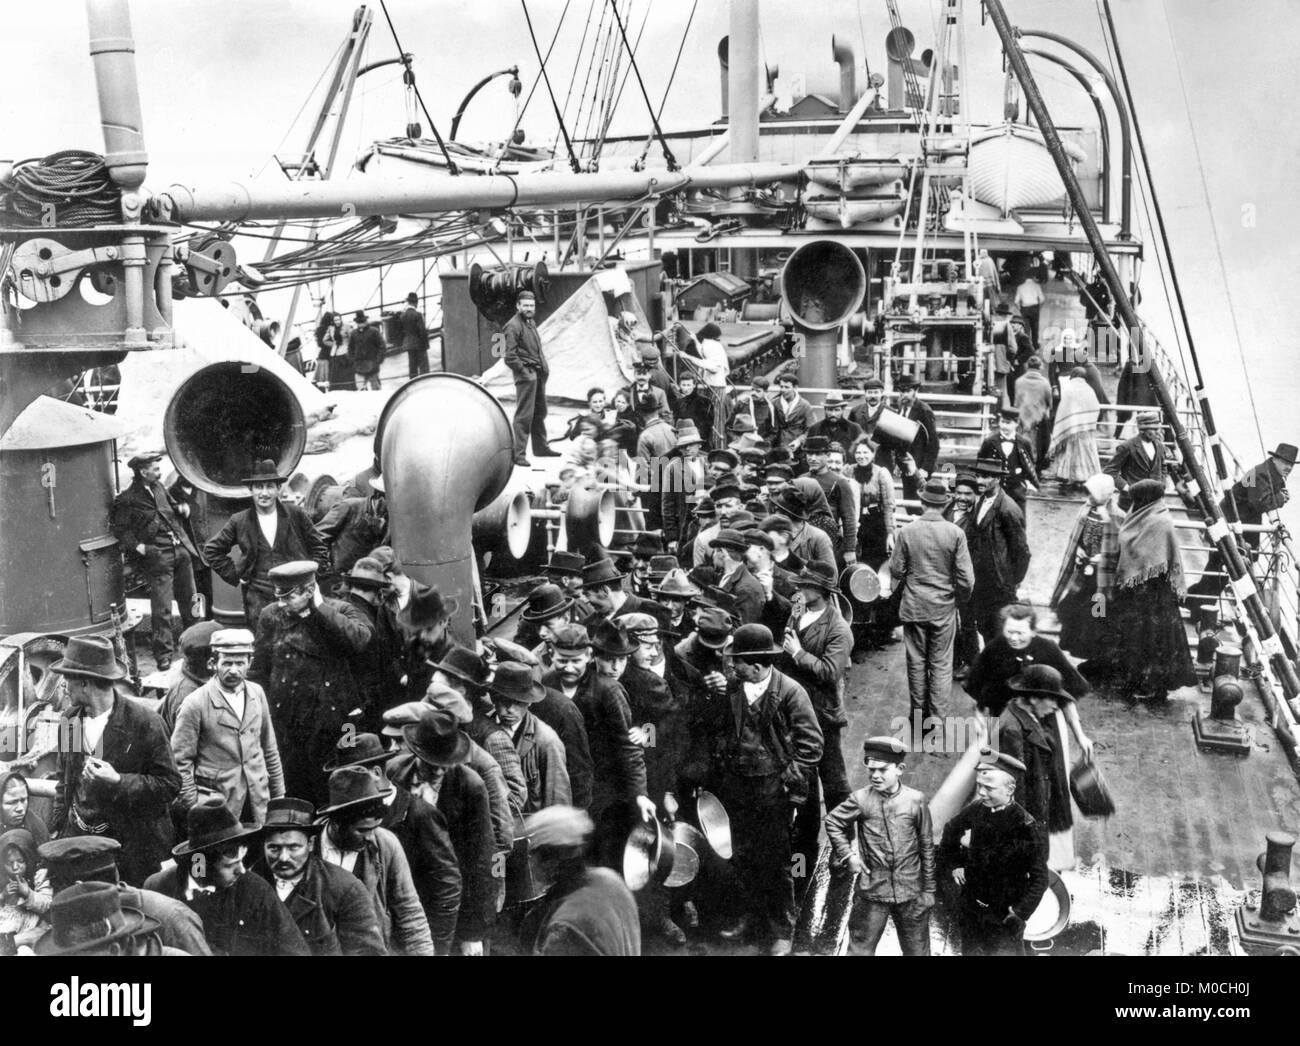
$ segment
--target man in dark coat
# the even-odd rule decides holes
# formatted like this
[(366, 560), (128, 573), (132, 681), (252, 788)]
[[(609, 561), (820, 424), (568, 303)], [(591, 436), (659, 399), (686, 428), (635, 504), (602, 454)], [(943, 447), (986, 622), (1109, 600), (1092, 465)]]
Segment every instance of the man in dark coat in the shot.
[(710, 440), (713, 432), (714, 405), (707, 392), (701, 389), (697, 377), (692, 373), (683, 372), (678, 382), (680, 391), (675, 410), (675, 418), (679, 428), (682, 421), (691, 421), (702, 438)]
[(813, 424), (809, 430), (809, 439), (820, 437), (825, 438), (828, 444), (838, 443), (847, 454), (852, 446), (864, 433), (863, 429), (854, 421), (846, 417), (846, 401), (842, 393), (837, 390), (833, 390), (826, 395), (822, 405), (824, 414), (823, 419)]
[(737, 620), (741, 624), (758, 622), (768, 598), (761, 583), (754, 578), (745, 565), (745, 555), (749, 547), (748, 539), (737, 530), (724, 527), (710, 543), (713, 556), (713, 564), (719, 575), (718, 588), (735, 599)]
[(1111, 459), (1104, 467), (1103, 472), (1115, 477), (1120, 508), (1127, 511), (1132, 503), (1129, 488), (1135, 483), (1148, 479), (1155, 479), (1163, 482), (1165, 477), (1165, 449), (1162, 435), (1163, 427), (1160, 414), (1156, 412), (1141, 412), (1137, 418), (1138, 433), (1116, 447)]
[(192, 558), (191, 566), (194, 578), (196, 592), (203, 597), (203, 612), (195, 616), (207, 616), (211, 614), (212, 600), (212, 572), (203, 551), (208, 538), (208, 495), (192, 485), (185, 477), (178, 475), (167, 489), (168, 494), (176, 505), (184, 528), (198, 554)]
[(385, 603), (385, 595), (390, 583), (379, 562), (369, 557), (363, 557), (354, 563), (347, 578), (346, 601), (364, 616), (371, 629), (371, 637), (364, 648), (352, 661), (355, 682), (362, 697), (360, 724), (362, 731), (377, 732), (382, 726), (382, 712), (401, 701), (400, 665), (403, 649), (402, 640), (392, 615)]
[(250, 678), (264, 688), (270, 703), (275, 731), (281, 750), (286, 793), (322, 806), (328, 799), (327, 779), (321, 769), (331, 756), (349, 713), (364, 702), (353, 672), (353, 662), (372, 639), (372, 628), (364, 614), (350, 603), (322, 596), (316, 582), (316, 563), (301, 560), (276, 567), (270, 572), (277, 602), (264, 608), (259, 621)]
[(262, 876), (245, 874), (244, 862), (249, 846), (260, 830), (258, 826), (241, 824), (219, 797), (191, 807), (188, 816), (189, 838), (171, 851), (177, 864), (150, 876), (144, 887), (183, 901), (193, 909), (203, 921), (205, 935), (215, 956), (291, 956), (311, 954), (310, 947), (274, 889)]
[[(934, 412), (919, 396), (920, 383), (914, 375), (903, 375), (898, 380), (897, 387), (899, 394), (899, 412), (905, 417), (917, 423), (917, 434), (907, 452), (915, 462), (916, 470), (910, 475), (904, 472), (902, 480), (904, 500), (917, 500), (920, 489), (936, 468), (940, 446), (940, 440)], [(901, 458), (901, 454), (895, 453), (896, 459)]]
[[(220, 532), (206, 543), (204, 551), (213, 571), (230, 585), (241, 587), (247, 627), (256, 630), (262, 608), (274, 600), (270, 570), (283, 563), (301, 560), (315, 560), (323, 573), (329, 570), (329, 553), (323, 538), (303, 509), (280, 501), (279, 492), (285, 480), (272, 460), (259, 461), (252, 475), (245, 480), (253, 495), (253, 506), (232, 515)], [(240, 558), (237, 564), (230, 554), (237, 547)]]
[(981, 494), (965, 529), (975, 578), (969, 609), (972, 618), (986, 642), (991, 641), (998, 630), (997, 616), (1001, 608), (1016, 601), (1018, 587), (1028, 571), (1030, 555), (1023, 518), (1018, 507), (1001, 489), (1002, 462), (990, 459), (979, 459), (974, 470), (980, 485)]
[(70, 638), (62, 658), (51, 665), (50, 670), (66, 677), (71, 706), (61, 714), (58, 772), (54, 806), (48, 827), (53, 837), (80, 835), (109, 836), (122, 844), (121, 870), (124, 881), (138, 887), (165, 859), (173, 835), (169, 806), (179, 794), (181, 783), (162, 721), (148, 706), (117, 688), (127, 673), (115, 659), (112, 643), (102, 636)]
[[(976, 799), (945, 825), (938, 856), (940, 868), (962, 890), (958, 917), (963, 955), (1023, 955), (1024, 925), (1038, 905), (1048, 885), (1047, 862), (1049, 845), (1045, 828), (1014, 801), (1016, 773), (1024, 774), (1024, 764), (1005, 754), (983, 748), (976, 776)], [(963, 849), (962, 838), (969, 831), (969, 846)]]
[[(856, 406), (849, 412), (848, 420), (859, 427), (863, 434), (874, 441), (874, 432), (882, 412), (886, 407), (884, 396), (884, 382), (874, 376), (865, 380), (861, 386), (864, 397), (864, 401)], [(876, 462), (884, 467), (890, 467), (882, 458), (887, 456), (887, 452), (882, 453), (878, 451)]]
[(383, 337), (378, 329), (369, 322), (364, 311), (358, 311), (354, 316), (355, 326), (350, 335), (347, 353), (359, 382), (358, 388), (362, 390), (371, 389), (377, 390), (381, 388), (379, 372), (385, 353)]
[(330, 547), (334, 574), (345, 577), (357, 560), (368, 555), (375, 548), (389, 544), (387, 507), (382, 477), (376, 476), (371, 479), (371, 493), (366, 497), (340, 499), (318, 523), (316, 529)]
[(824, 738), (805, 689), (772, 667), (783, 652), (765, 627), (755, 624), (737, 628), (731, 650), (736, 677), (715, 717), (711, 717), (712, 782), (731, 819), (734, 852), (733, 865), (741, 883), (739, 921), (721, 932), (728, 939), (742, 938), (752, 921), (762, 921), (773, 955), (786, 955), (791, 950), (795, 911), (791, 831), (792, 813), (808, 798), (810, 783), (822, 756)]
[(126, 559), (146, 580), (150, 596), (152, 629), (152, 653), (159, 671), (170, 668), (174, 650), (172, 604), (175, 597), (185, 629), (205, 615), (195, 600), (196, 591), (193, 564), (202, 561), (184, 521), (189, 507), (178, 505), (161, 485), (160, 452), (133, 456), (128, 462), (135, 475), (130, 486), (115, 498), (112, 511), (112, 531)]
[[(1279, 511), (1289, 502), (1289, 492), (1286, 488), (1287, 481), (1295, 465), (1299, 452), (1295, 446), (1283, 443), (1270, 453), (1265, 461), (1247, 471), (1230, 489), (1230, 497), (1226, 494), (1220, 505), (1226, 519), (1254, 525), (1262, 524), (1265, 513)], [(1246, 544), (1256, 550), (1259, 546), (1259, 534), (1253, 533), (1243, 535)]]
[(620, 572), (613, 560), (605, 558), (588, 564), (583, 568), (584, 595), (595, 610), (582, 623), (592, 632), (602, 623), (630, 613), (649, 613), (663, 621), (666, 615), (665, 609), (652, 600), (631, 594), (623, 587), (627, 574)]
[(547, 408), (546, 387), (549, 369), (535, 321), (536, 302), (532, 291), (522, 291), (517, 298), (517, 313), (505, 325), (502, 332), (504, 350), (503, 359), (514, 375), (516, 405), (513, 426), (515, 463), (528, 467), (527, 450), (531, 436), (533, 454), (538, 457), (559, 456), (548, 446), (546, 424)]
[(841, 473), (831, 470), (828, 463), (831, 444), (827, 438), (810, 433), (805, 445), (809, 468), (809, 474), (819, 485), (826, 497), (836, 528), (835, 550), (838, 561), (847, 564), (855, 563), (858, 543), (858, 499), (848, 478)]
[(400, 326), (402, 334), (402, 346), (408, 357), (408, 377), (413, 378), (419, 375), (429, 373), (430, 368), (428, 355), (429, 345), (429, 336), (423, 315), (419, 310), (419, 297), (415, 292), (411, 292), (406, 299), (407, 306), (400, 316)]
[(1025, 773), (1017, 779), (1017, 795), (1022, 806), (1051, 833), (1069, 830), (1073, 822), (1070, 791), (1054, 712), (1074, 703), (1074, 697), (1062, 687), (1060, 675), (1048, 665), (1028, 666), (1025, 671), (1008, 682), (1015, 695), (998, 721), (998, 742), (1000, 750), (1025, 764)]
[(286, 797), (271, 800), (260, 843), (262, 854), (251, 869), (272, 885), (314, 955), (388, 955), (371, 896), (362, 882), (342, 868), (322, 861), (313, 851), (312, 841), (323, 825), (315, 821), (315, 807), (304, 800)]
[(1005, 471), (1002, 488), (1021, 510), (1022, 516), (1027, 522), (1027, 495), (1036, 490), (1040, 481), (1035, 464), (1035, 452), (1026, 439), (1017, 433), (1019, 412), (1016, 407), (1004, 407), (1000, 412), (997, 435), (988, 437), (979, 448), (978, 457), (1001, 462)]
[(811, 404), (799, 394), (799, 382), (797, 376), (788, 372), (780, 375), (776, 382), (781, 392), (772, 403), (774, 431), (772, 438), (774, 446), (787, 447), (795, 454), (802, 445), (814, 420)]
[(661, 481), (664, 534), (669, 554), (676, 553), (690, 535), (691, 509), (698, 495), (703, 495), (706, 471), (701, 455), (703, 443), (700, 431), (679, 424), (674, 450), (659, 476)]

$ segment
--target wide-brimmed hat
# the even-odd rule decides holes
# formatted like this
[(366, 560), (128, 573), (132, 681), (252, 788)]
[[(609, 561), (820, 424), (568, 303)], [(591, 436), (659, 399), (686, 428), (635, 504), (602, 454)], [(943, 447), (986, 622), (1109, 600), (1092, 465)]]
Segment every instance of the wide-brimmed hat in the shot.
[(755, 432), (745, 432), (730, 443), (729, 449), (741, 457), (753, 453), (761, 452), (765, 454), (770, 450), (770, 444)]
[(837, 408), (846, 406), (847, 402), (842, 393), (838, 391), (832, 391), (827, 393), (823, 401), (823, 407)]
[(545, 583), (533, 589), (528, 595), (526, 607), (521, 616), (522, 620), (532, 622), (548, 620), (568, 611), (574, 604), (574, 600), (566, 595), (561, 587), (552, 583)]
[(783, 648), (774, 642), (771, 631), (764, 625), (753, 623), (740, 626), (734, 633), (730, 653), (733, 659), (768, 660), (783, 654)]
[(138, 909), (122, 905), (120, 888), (115, 884), (98, 882), (80, 882), (66, 888), (55, 895), (48, 911), (51, 928), (32, 948), (37, 955), (52, 956), (75, 954), (141, 934), (155, 933), (161, 925)]
[[(382, 788), (371, 773), (362, 766), (348, 766), (332, 771), (329, 780), (329, 803), (317, 811), (316, 822), (344, 819), (351, 821), (369, 816), (382, 817), (383, 800), (395, 790), (392, 785)], [(338, 815), (349, 815), (343, 819)]]
[(432, 665), (434, 670), (473, 687), (483, 687), (487, 685), (490, 672), (487, 664), (479, 654), (459, 644), (452, 644), (447, 650), (440, 661)]
[(716, 506), (711, 497), (701, 490), (694, 506), (693, 511), (696, 518), (703, 519), (714, 518), (717, 514)]
[(251, 474), (240, 481), (248, 487), (257, 482), (273, 482), (284, 483), (289, 477), (281, 473), (274, 460), (270, 459), (261, 459), (255, 465)]
[(397, 614), (397, 624), (413, 631), (434, 626), (455, 614), (458, 609), (458, 602), (453, 598), (444, 599), (437, 588), (416, 582), (413, 587), (408, 605)]
[(628, 575), (620, 571), (612, 559), (605, 558), (586, 565), (582, 574), (584, 587), (592, 587), (600, 585), (616, 585)]
[(488, 688), (493, 695), (509, 701), (526, 704), (533, 704), (546, 698), (545, 688), (536, 680), (531, 666), (519, 662), (505, 661), (498, 664), (492, 681)]
[(347, 578), (347, 583), (351, 586), (370, 588), (383, 588), (391, 583), (389, 578), (384, 572), (380, 562), (372, 557), (366, 556), (358, 559), (351, 568)]
[(839, 591), (837, 572), (834, 566), (818, 560), (814, 560), (807, 563), (795, 578), (796, 586), (808, 585), (819, 588), (825, 592), (832, 593)]
[(300, 831), (310, 834), (318, 830), (323, 824), (316, 819), (315, 806), (307, 800), (291, 797), (270, 798), (267, 806), (266, 817), (263, 827), (263, 836), (279, 831)]
[(998, 458), (979, 457), (972, 467), (975, 474), (993, 476), (1005, 476), (1007, 471), (1005, 462)]
[(467, 762), (470, 752), (470, 738), (459, 729), (455, 716), (450, 712), (430, 705), (422, 710), (418, 722), (403, 727), (403, 736), (407, 745), (419, 760), (434, 766), (448, 767)]
[(1021, 672), (1008, 681), (1008, 687), (1019, 694), (1028, 697), (1032, 696), (1051, 697), (1063, 701), (1075, 702), (1075, 697), (1064, 689), (1061, 675), (1058, 670), (1048, 665), (1038, 664), (1025, 665)]
[(1274, 450), (1270, 452), (1270, 456), (1274, 457), (1293, 465), (1296, 463), (1298, 454), (1297, 446), (1280, 442)]
[(936, 479), (928, 480), (919, 494), (919, 498), (924, 504), (936, 506), (945, 506), (951, 499), (951, 494), (947, 486), (942, 480)]
[(732, 435), (737, 437), (745, 433), (752, 433), (758, 431), (753, 419), (747, 413), (740, 413), (735, 416), (728, 428), (728, 432)]
[(636, 644), (630, 642), (626, 633), (615, 621), (602, 621), (596, 626), (589, 643), (597, 653), (609, 657), (626, 657), (636, 650)]
[(801, 494), (795, 487), (784, 490), (773, 499), (773, 506), (777, 511), (794, 519), (803, 521), (807, 519), (807, 509)]
[(106, 636), (72, 636), (66, 644), (62, 658), (50, 665), (50, 671), (61, 674), (94, 678), (110, 682), (125, 679), (128, 671), (116, 660), (113, 644)]
[(701, 590), (690, 581), (685, 570), (679, 567), (668, 572), (661, 583), (652, 589), (657, 595), (687, 599), (692, 598), (699, 595)]
[(551, 555), (545, 569), (548, 574), (558, 574), (564, 576), (581, 577), (586, 561), (582, 554), (564, 551), (555, 551)]
[(346, 766), (368, 766), (382, 763), (393, 757), (397, 752), (386, 749), (378, 736), (372, 733), (357, 733), (345, 732), (336, 745), (334, 756), (322, 769), (327, 775)]
[(680, 447), (690, 444), (701, 444), (703, 440), (695, 424), (691, 419), (678, 421), (675, 429), (676, 445)]
[(259, 830), (258, 825), (241, 823), (221, 798), (213, 797), (190, 808), (187, 815), (187, 839), (173, 848), (171, 853), (176, 858), (213, 849), (256, 834)]
[(712, 649), (722, 649), (728, 646), (732, 641), (733, 619), (724, 609), (716, 607), (708, 607), (698, 612), (696, 639), (702, 646)]
[(743, 554), (749, 545), (741, 532), (730, 528), (723, 528), (709, 543), (709, 548), (723, 548)]

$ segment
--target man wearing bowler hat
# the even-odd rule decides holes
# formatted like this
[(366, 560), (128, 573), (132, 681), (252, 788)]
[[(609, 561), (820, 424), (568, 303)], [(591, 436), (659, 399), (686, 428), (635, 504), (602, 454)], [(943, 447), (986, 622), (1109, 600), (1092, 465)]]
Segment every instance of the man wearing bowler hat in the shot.
[(594, 608), (593, 613), (584, 623), (589, 630), (593, 630), (602, 622), (607, 622), (626, 613), (649, 613), (662, 618), (664, 609), (651, 600), (631, 594), (623, 587), (627, 574), (620, 571), (612, 559), (604, 558), (588, 564), (583, 570), (584, 594)]
[(514, 640), (527, 648), (538, 652), (543, 657), (548, 657), (547, 647), (555, 629), (571, 620), (575, 600), (558, 585), (548, 582), (537, 586), (529, 593)]
[(342, 868), (325, 862), (313, 851), (313, 842), (322, 825), (315, 819), (315, 808), (307, 801), (290, 797), (271, 799), (260, 841), (261, 856), (251, 869), (272, 885), (309, 946), (312, 955), (388, 955), (375, 907), (366, 885)]
[(384, 340), (378, 329), (371, 323), (363, 310), (358, 310), (354, 317), (354, 327), (349, 337), (347, 353), (357, 378), (359, 390), (380, 389), (380, 369), (385, 353)]
[(360, 610), (343, 601), (323, 596), (316, 582), (316, 563), (300, 560), (275, 567), (269, 572), (276, 601), (262, 611), (249, 678), (265, 689), (270, 705), (276, 737), (280, 747), (286, 794), (322, 804), (328, 795), (325, 780), (320, 768), (332, 752), (349, 714), (364, 701), (353, 674), (353, 659), (364, 651), (374, 633)]
[(895, 450), (895, 459), (901, 468), (907, 455), (916, 465), (914, 472), (903, 469), (903, 497), (908, 500), (916, 499), (922, 486), (935, 471), (939, 450), (939, 436), (934, 412), (920, 397), (920, 383), (914, 375), (904, 374), (898, 380), (896, 385), (899, 395), (898, 411), (906, 418), (917, 423), (917, 434), (907, 451)]
[(870, 786), (854, 792), (826, 815), (826, 829), (834, 865), (846, 868), (855, 876), (856, 888), (850, 920), (849, 954), (874, 955), (887, 921), (892, 918), (904, 956), (930, 955), (929, 914), (935, 903), (936, 881), (933, 833), (929, 808), (924, 794), (901, 783), (909, 746), (892, 736), (868, 737), (863, 747)]
[(546, 383), (549, 376), (549, 368), (535, 321), (536, 301), (533, 292), (524, 289), (517, 297), (517, 313), (503, 327), (504, 361), (514, 375), (516, 406), (513, 424), (515, 464), (527, 467), (529, 463), (526, 455), (530, 437), (534, 456), (543, 457), (560, 456), (549, 448), (545, 423), (547, 414)]
[[(1013, 757), (984, 746), (976, 772), (976, 799), (945, 825), (938, 855), (941, 874), (961, 889), (958, 916), (963, 955), (1023, 955), (1025, 923), (1037, 907), (1048, 885), (1048, 841), (1045, 828), (1015, 801), (1016, 775), (1025, 773), (1025, 765)], [(969, 844), (962, 846), (968, 832)]]
[(244, 862), (259, 826), (239, 822), (221, 799), (215, 797), (190, 808), (188, 815), (188, 839), (171, 850), (176, 864), (154, 874), (145, 882), (145, 888), (184, 901), (200, 916), (212, 954), (227, 956), (281, 956), (310, 954), (309, 947), (272, 886), (259, 876), (246, 874)]
[(79, 835), (108, 836), (122, 844), (121, 871), (126, 882), (137, 886), (164, 861), (173, 836), (169, 806), (180, 790), (180, 779), (161, 718), (144, 703), (128, 695), (120, 685), (128, 673), (116, 659), (111, 641), (104, 636), (74, 636), (68, 641), (62, 658), (51, 665), (49, 670), (65, 677), (70, 706), (61, 713), (59, 725), (59, 754), (54, 808), (48, 826), (52, 837)]
[(358, 725), (364, 730), (378, 731), (382, 724), (382, 712), (402, 697), (400, 666), (403, 650), (403, 643), (395, 612), (389, 602), (391, 583), (379, 560), (364, 555), (353, 564), (339, 597), (356, 609), (371, 627), (371, 638), (362, 651), (353, 658), (352, 665), (357, 688), (362, 697), (362, 714)]
[[(253, 505), (232, 515), (220, 532), (206, 543), (204, 553), (213, 571), (230, 585), (242, 589), (246, 626), (256, 631), (262, 608), (275, 600), (274, 587), (270, 577), (271, 568), (290, 561), (312, 560), (323, 570), (329, 570), (330, 563), (327, 545), (309, 517), (300, 507), (283, 502), (278, 494), (286, 479), (272, 459), (260, 460), (244, 482), (251, 490)], [(239, 554), (238, 565), (231, 555), (236, 548)]]
[(1036, 491), (1040, 482), (1035, 462), (1035, 452), (1029, 441), (1018, 433), (1019, 409), (1013, 406), (1005, 406), (999, 410), (998, 432), (984, 440), (979, 449), (978, 457), (1000, 461), (1004, 469), (1003, 489), (1019, 507), (1023, 516), (1027, 522), (1027, 495)]
[(809, 439), (816, 437), (826, 438), (828, 444), (838, 443), (845, 448), (851, 447), (863, 434), (862, 428), (855, 422), (846, 417), (847, 403), (843, 394), (838, 390), (832, 390), (826, 394), (823, 405), (824, 419), (812, 425), (809, 430)]
[(504, 661), (498, 663), (488, 688), (495, 710), (496, 720), (504, 729), (514, 745), (527, 787), (527, 795), (522, 812), (526, 815), (547, 806), (571, 804), (571, 791), (563, 744), (556, 733), (532, 714), (531, 707), (546, 698), (545, 688), (535, 679), (532, 667), (518, 662)]
[(569, 598), (573, 598), (572, 620), (583, 621), (594, 609), (583, 595), (583, 569), (586, 563), (585, 557), (578, 553), (557, 550), (551, 554), (546, 567), (546, 576), (549, 581), (561, 587)]
[(1143, 480), (1153, 479), (1165, 482), (1165, 449), (1163, 441), (1163, 423), (1159, 411), (1144, 411), (1137, 415), (1137, 434), (1126, 440), (1116, 447), (1109, 462), (1103, 467), (1103, 472), (1114, 477), (1116, 488), (1120, 493), (1119, 506), (1126, 511), (1131, 507), (1132, 501), (1129, 489), (1132, 485)]
[(392, 784), (381, 783), (363, 766), (347, 766), (334, 771), (329, 778), (329, 804), (317, 810), (317, 819), (324, 829), (318, 834), (316, 850), (322, 860), (353, 874), (368, 889), (376, 910), (387, 950), (398, 955), (434, 955), (434, 948), (427, 920), (412, 878), (407, 857), (395, 836), (382, 826), (385, 812), (385, 800), (391, 798)]
[(981, 458), (975, 462), (974, 470), (980, 489), (980, 496), (965, 527), (975, 579), (970, 602), (971, 617), (987, 644), (996, 636), (998, 629), (998, 613), (1005, 606), (1017, 601), (1017, 590), (1027, 573), (1031, 557), (1022, 514), (1019, 508), (1000, 487), (1006, 470), (1000, 460)]
[(450, 622), (459, 610), (459, 601), (453, 597), (444, 597), (436, 587), (417, 583), (413, 585), (410, 601), (397, 615), (395, 620), (402, 633), (405, 644), (403, 663), (405, 674), (405, 692), (409, 699), (418, 700), (423, 697), (433, 676), (433, 666), (439, 662), (454, 642), (450, 633)]
[(416, 292), (410, 292), (406, 298), (406, 307), (400, 315), (400, 327), (402, 335), (402, 348), (406, 351), (408, 358), (408, 377), (413, 378), (430, 372), (429, 355), (429, 336), (424, 317), (419, 308), (420, 298)]
[[(1240, 521), (1245, 524), (1261, 525), (1265, 513), (1280, 511), (1289, 502), (1289, 492), (1285, 486), (1300, 453), (1295, 445), (1280, 443), (1268, 456), (1265, 461), (1249, 470), (1235, 482), (1220, 503), (1220, 508), (1228, 522)], [(1242, 538), (1252, 550), (1258, 550), (1260, 537), (1258, 533), (1245, 533)]]
[(735, 599), (738, 619), (741, 624), (757, 622), (762, 613), (767, 597), (762, 586), (750, 573), (745, 564), (745, 556), (749, 543), (743, 534), (736, 530), (724, 527), (709, 544), (713, 554), (713, 565), (718, 575), (718, 588)]
[(712, 782), (731, 819), (734, 851), (733, 865), (743, 888), (736, 901), (739, 919), (721, 932), (727, 939), (738, 939), (751, 929), (768, 939), (771, 955), (787, 955), (791, 950), (795, 912), (791, 825), (797, 809), (808, 799), (810, 781), (822, 756), (823, 736), (806, 690), (772, 666), (785, 653), (763, 625), (751, 624), (736, 629), (730, 651), (736, 678), (710, 727), (712, 734)]
[(942, 512), (950, 500), (946, 485), (938, 479), (927, 482), (920, 495), (925, 511), (900, 531), (889, 565), (895, 583), (902, 588), (899, 616), (903, 624), (912, 719), (944, 716), (948, 713), (952, 679), (954, 642), (957, 634), (959, 609), (970, 597), (976, 579), (965, 530), (943, 518)]
[(159, 670), (170, 668), (174, 650), (172, 607), (174, 597), (185, 629), (206, 614), (197, 601), (193, 565), (202, 561), (183, 519), (190, 509), (176, 503), (161, 484), (160, 452), (137, 454), (127, 463), (134, 473), (131, 485), (115, 498), (112, 507), (112, 532), (127, 561), (146, 581), (150, 596), (152, 629), (152, 654)]
[(243, 629), (226, 629), (215, 633), (211, 641), (215, 662), (214, 677), (184, 700), (170, 740), (181, 782), (180, 803), (187, 809), (212, 794), (223, 799), (233, 815), (252, 823), (262, 823), (269, 800), (285, 794), (282, 766), (268, 699), (262, 687), (246, 679), (254, 648), (253, 633)]

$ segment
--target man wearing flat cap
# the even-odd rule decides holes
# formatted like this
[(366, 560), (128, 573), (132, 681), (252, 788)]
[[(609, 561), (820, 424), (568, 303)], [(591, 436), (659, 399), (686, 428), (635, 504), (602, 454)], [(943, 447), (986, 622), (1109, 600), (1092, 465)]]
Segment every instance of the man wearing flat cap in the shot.
[(220, 797), (236, 817), (251, 823), (262, 823), (270, 800), (284, 795), (285, 787), (279, 751), (267, 696), (261, 686), (246, 679), (254, 648), (252, 632), (242, 629), (226, 629), (216, 632), (210, 640), (216, 667), (212, 678), (182, 702), (170, 742), (181, 779), (180, 803), (187, 809), (208, 796)]
[(833, 851), (832, 864), (847, 868), (855, 877), (857, 886), (850, 921), (850, 954), (873, 955), (889, 918), (893, 920), (904, 955), (930, 955), (929, 914), (935, 903), (936, 882), (933, 834), (928, 804), (922, 793), (900, 783), (908, 752), (907, 745), (892, 736), (869, 737), (862, 746), (870, 785), (855, 792), (826, 815), (826, 833)]
[[(1015, 801), (1016, 776), (1025, 774), (1025, 765), (1013, 757), (984, 746), (976, 772), (976, 799), (945, 825), (938, 854), (941, 874), (961, 889), (958, 918), (963, 955), (1022, 955), (1025, 923), (1037, 907), (1048, 884), (1048, 840), (1045, 828)], [(964, 847), (961, 840), (969, 832), (969, 844)]]
[(1119, 507), (1125, 511), (1131, 508), (1132, 500), (1128, 489), (1136, 483), (1149, 478), (1165, 482), (1165, 449), (1163, 441), (1163, 422), (1159, 411), (1144, 411), (1137, 415), (1137, 433), (1116, 447), (1110, 460), (1103, 468), (1104, 473), (1115, 477), (1115, 485), (1120, 494)]
[(320, 805), (329, 795), (321, 768), (329, 758), (351, 711), (365, 700), (356, 684), (352, 663), (372, 639), (372, 628), (358, 609), (343, 601), (322, 596), (316, 581), (316, 563), (300, 560), (275, 567), (269, 574), (277, 601), (262, 610), (249, 677), (265, 689), (270, 704), (276, 736), (280, 746), (286, 793)]
[(186, 629), (180, 636), (180, 648), (183, 660), (181, 677), (172, 683), (159, 706), (158, 711), (169, 737), (174, 726), (177, 712), (185, 698), (209, 680), (212, 674), (210, 641), (213, 634), (223, 627), (216, 621), (200, 621)]
[(353, 563), (339, 597), (356, 609), (371, 628), (371, 637), (362, 651), (352, 659), (354, 679), (362, 700), (362, 714), (357, 725), (363, 730), (376, 731), (382, 727), (382, 712), (401, 697), (401, 663), (404, 652), (404, 641), (397, 619), (397, 611), (390, 597), (394, 590), (389, 577), (378, 559), (363, 555)]
[(197, 600), (193, 564), (202, 560), (183, 521), (189, 510), (175, 502), (161, 483), (161, 452), (136, 454), (128, 463), (133, 473), (132, 484), (115, 498), (112, 509), (112, 532), (128, 563), (145, 579), (149, 590), (152, 626), (152, 654), (159, 670), (170, 668), (174, 650), (172, 606), (174, 597), (185, 629), (206, 614)]

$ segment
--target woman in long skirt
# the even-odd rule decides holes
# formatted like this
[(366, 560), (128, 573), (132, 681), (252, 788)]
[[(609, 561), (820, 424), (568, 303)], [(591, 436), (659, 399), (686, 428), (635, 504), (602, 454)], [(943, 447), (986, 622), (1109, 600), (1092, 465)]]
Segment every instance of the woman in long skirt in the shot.
[(1066, 487), (1079, 485), (1101, 471), (1096, 442), (1100, 403), (1088, 381), (1085, 368), (1075, 367), (1064, 384), (1053, 430), (1049, 450), (1056, 474)]
[(862, 437), (853, 445), (852, 452), (854, 463), (849, 477), (858, 493), (859, 515), (857, 556), (859, 561), (877, 570), (887, 561), (893, 550), (895, 524), (893, 478), (889, 471), (874, 463), (876, 447), (868, 438)]
[[(1187, 591), (1174, 523), (1163, 501), (1164, 483), (1159, 480), (1142, 480), (1129, 488), (1134, 504), (1118, 531), (1118, 552), (1114, 577), (1105, 606), (1107, 652), (1104, 661), (1109, 682), (1116, 688), (1132, 694), (1149, 694), (1157, 700), (1166, 698), (1169, 690), (1196, 683), (1187, 634), (1178, 609)], [(1098, 583), (1105, 595), (1108, 580), (1103, 571)]]
[(1109, 531), (1109, 547), (1116, 548), (1118, 528), (1123, 516), (1116, 503), (1114, 478), (1103, 473), (1092, 477), (1084, 483), (1088, 493), (1088, 502), (1081, 508), (1066, 547), (1051, 603), (1060, 623), (1059, 645), (1076, 657), (1087, 659), (1103, 655), (1107, 642), (1100, 613), (1104, 609), (1097, 598), (1097, 570), (1101, 558), (1104, 534)]

